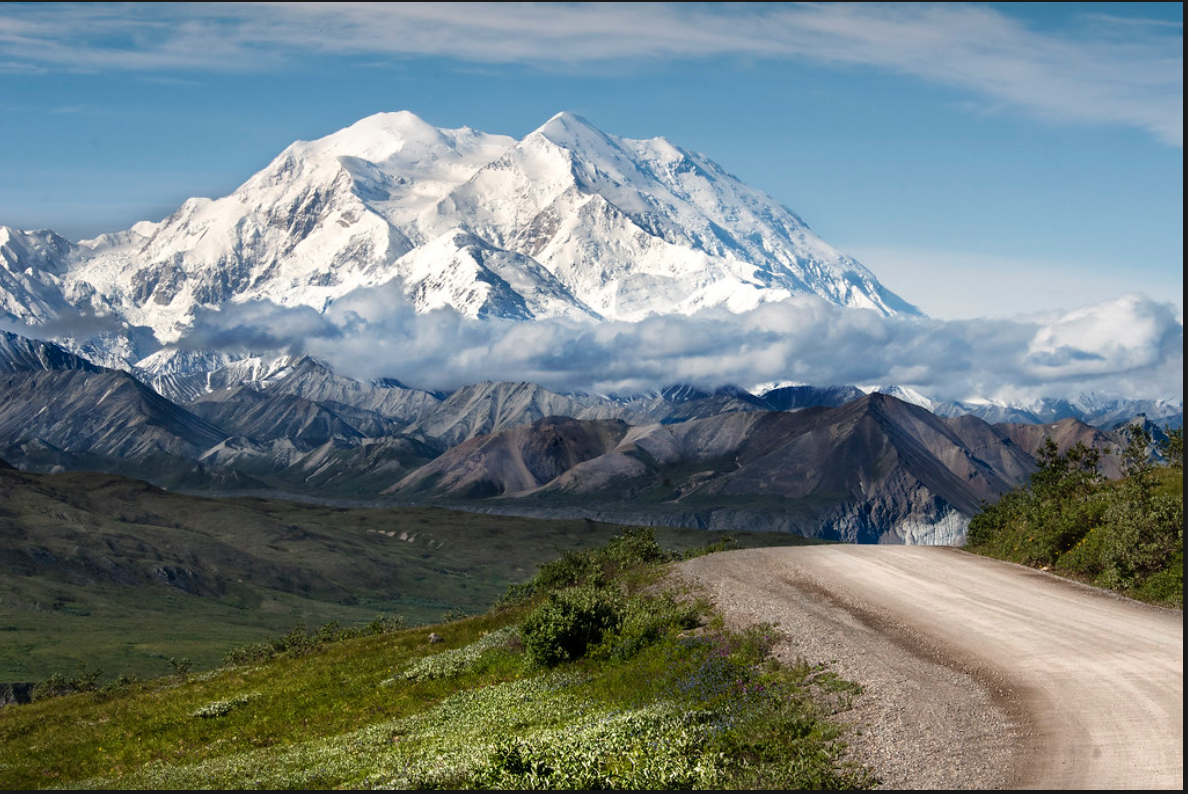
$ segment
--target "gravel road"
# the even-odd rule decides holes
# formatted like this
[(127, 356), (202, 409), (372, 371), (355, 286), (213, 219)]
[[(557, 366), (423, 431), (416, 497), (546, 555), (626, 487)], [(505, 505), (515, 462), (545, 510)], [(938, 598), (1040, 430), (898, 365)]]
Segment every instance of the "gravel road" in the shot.
[(951, 548), (838, 545), (745, 550), (707, 556), (682, 563), (679, 569), (701, 583), (732, 623), (770, 622), (781, 626), (790, 638), (777, 650), (783, 659), (832, 662), (832, 670), (863, 685), (864, 694), (839, 718), (851, 725), (850, 752), (881, 779), (883, 788), (939, 789), (960, 788), (1183, 788), (1183, 613), (1151, 607), (1023, 567), (986, 559)]

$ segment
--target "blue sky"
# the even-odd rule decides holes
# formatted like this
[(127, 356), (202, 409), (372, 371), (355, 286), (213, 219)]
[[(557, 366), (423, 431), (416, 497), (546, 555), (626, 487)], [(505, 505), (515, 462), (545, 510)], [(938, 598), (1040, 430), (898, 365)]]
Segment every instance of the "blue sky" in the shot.
[(225, 196), (294, 140), (321, 137), (375, 112), (408, 109), (440, 127), (466, 126), (521, 137), (561, 110), (576, 111), (607, 132), (638, 138), (660, 136), (703, 153), (788, 206), (828, 241), (863, 261), (891, 288), (936, 318), (1008, 317), (1050, 309), (1072, 309), (1134, 292), (1174, 305), (1182, 324), (1183, 203), (1182, 4), (825, 4), (304, 5), (0, 4), (0, 225), (54, 229), (74, 239), (162, 218), (189, 196)]

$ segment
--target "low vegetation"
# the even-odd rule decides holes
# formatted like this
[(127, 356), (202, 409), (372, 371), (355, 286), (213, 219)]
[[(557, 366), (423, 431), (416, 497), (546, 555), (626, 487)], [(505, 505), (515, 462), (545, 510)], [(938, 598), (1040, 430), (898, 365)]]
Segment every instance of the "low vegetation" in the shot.
[(1161, 451), (1162, 465), (1153, 464), (1150, 453), (1151, 438), (1141, 426), (1133, 425), (1127, 430), (1129, 441), (1121, 455), (1125, 476), (1118, 481), (1106, 481), (1099, 473), (1100, 453), (1079, 443), (1061, 455), (1049, 438), (1038, 452), (1039, 468), (1027, 486), (1008, 493), (993, 506), (987, 506), (970, 522), (967, 550), (1049, 570), (1151, 602), (1183, 607), (1183, 429), (1173, 430)]
[(679, 557), (660, 548), (650, 530), (626, 530), (602, 546), (569, 553), (541, 566), (529, 583), (512, 587), (496, 607), (484, 614), (429, 627), (407, 628), (383, 620), (355, 633), (331, 627), (309, 634), (303, 631), (229, 655), (223, 668), (194, 675), (182, 660), (167, 677), (51, 696), (0, 712), (0, 784), (7, 788), (357, 788), (865, 788), (875, 782), (861, 769), (841, 761), (840, 729), (829, 717), (858, 691), (822, 667), (776, 665), (770, 653), (778, 635), (765, 626), (741, 632), (727, 630), (705, 602), (665, 577), (665, 564)]
[[(196, 672), (220, 665), (228, 646), (250, 647), (300, 624), (362, 626), (379, 614), (405, 616), (410, 626), (485, 611), (510, 585), (529, 578), (538, 565), (565, 551), (578, 551), (606, 543), (619, 527), (580, 519), (552, 520), (457, 512), (434, 508), (352, 508), (253, 498), (212, 499), (181, 495), (115, 475), (76, 472), (46, 475), (0, 469), (0, 684), (41, 681), (55, 672), (76, 679), (79, 661), (108, 679), (120, 676), (155, 677), (171, 672), (170, 658), (188, 658)], [(714, 533), (693, 529), (656, 529), (660, 543), (678, 549), (705, 543)], [(735, 533), (743, 546), (788, 544), (808, 541), (786, 533)]]

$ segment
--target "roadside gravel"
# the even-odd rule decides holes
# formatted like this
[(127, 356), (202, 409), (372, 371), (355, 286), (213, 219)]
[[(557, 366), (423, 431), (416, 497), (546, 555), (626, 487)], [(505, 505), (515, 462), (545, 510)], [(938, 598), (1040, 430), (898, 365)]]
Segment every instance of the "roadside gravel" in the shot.
[[(887, 789), (1183, 787), (1182, 722), (1182, 615), (1145, 607), (1033, 571), (942, 548), (822, 546), (748, 550), (707, 556), (682, 563), (677, 569), (699, 584), (733, 624), (773, 623), (789, 637), (776, 651), (783, 661), (830, 662), (832, 671), (863, 686), (864, 694), (836, 718), (850, 725), (850, 756), (870, 768)], [(1150, 700), (1101, 685), (1113, 675), (1129, 675), (1151, 655), (1159, 656), (1150, 686), (1164, 691)], [(1121, 639), (1113, 633), (1154, 614), (1156, 638)], [(1136, 713), (1106, 720), (1100, 714), (1126, 711), (1130, 703)], [(1122, 738), (1144, 728), (1158, 736)], [(1084, 723), (1116, 722), (1104, 732)], [(1122, 657), (1133, 650), (1141, 660)]]

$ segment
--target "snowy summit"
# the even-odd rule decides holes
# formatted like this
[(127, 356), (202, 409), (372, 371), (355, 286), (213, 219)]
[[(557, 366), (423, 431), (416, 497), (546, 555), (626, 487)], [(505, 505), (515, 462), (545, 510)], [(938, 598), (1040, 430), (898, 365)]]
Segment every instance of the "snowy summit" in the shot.
[(376, 114), (315, 142), (295, 142), (227, 198), (188, 200), (169, 217), (74, 245), (50, 232), (0, 231), (0, 308), (16, 319), (41, 324), (69, 309), (104, 315), (150, 330), (158, 343), (176, 342), (192, 326), (196, 311), (254, 299), (323, 310), (345, 294), (398, 280), (417, 312), (449, 307), (471, 318), (496, 317), (525, 320), (561, 317), (634, 321), (655, 315), (686, 314), (717, 305), (738, 312), (795, 295), (814, 294), (836, 305), (893, 314), (919, 314), (919, 310), (883, 287), (868, 269), (820, 239), (797, 216), (760, 191), (749, 188), (709, 159), (661, 139), (631, 140), (604, 133), (579, 116), (561, 112), (522, 140), (468, 129), (438, 129), (409, 112)]

